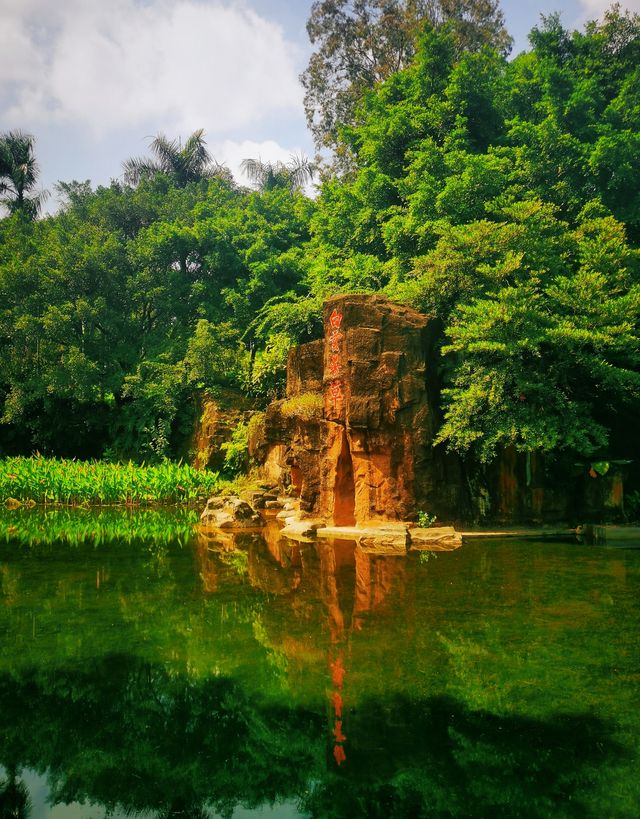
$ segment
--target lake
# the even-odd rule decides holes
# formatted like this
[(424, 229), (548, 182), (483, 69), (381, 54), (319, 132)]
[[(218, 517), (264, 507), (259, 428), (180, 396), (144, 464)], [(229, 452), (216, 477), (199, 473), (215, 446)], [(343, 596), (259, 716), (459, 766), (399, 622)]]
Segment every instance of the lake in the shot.
[(107, 817), (385, 817), (638, 817), (640, 813), (640, 548), (592, 547), (573, 542), (474, 540), (453, 552), (402, 557), (367, 554), (350, 541), (297, 543), (279, 538), (276, 528), (217, 539), (193, 534), (194, 514), (17, 510), (0, 512), (0, 816), (71, 819)]

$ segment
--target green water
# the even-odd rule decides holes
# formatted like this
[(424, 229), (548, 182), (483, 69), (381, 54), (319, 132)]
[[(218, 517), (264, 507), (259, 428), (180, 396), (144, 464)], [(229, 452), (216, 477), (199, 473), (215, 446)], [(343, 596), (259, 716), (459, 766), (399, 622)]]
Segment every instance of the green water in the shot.
[(163, 521), (170, 538), (154, 534), (162, 520), (120, 513), (100, 516), (2, 512), (0, 520), (0, 815), (81, 819), (104, 817), (251, 817), (630, 817), (640, 817), (640, 549), (593, 548), (572, 543), (477, 541), (430, 559), (367, 555), (350, 544), (297, 544), (279, 539), (275, 531), (233, 539), (187, 538), (192, 518)]

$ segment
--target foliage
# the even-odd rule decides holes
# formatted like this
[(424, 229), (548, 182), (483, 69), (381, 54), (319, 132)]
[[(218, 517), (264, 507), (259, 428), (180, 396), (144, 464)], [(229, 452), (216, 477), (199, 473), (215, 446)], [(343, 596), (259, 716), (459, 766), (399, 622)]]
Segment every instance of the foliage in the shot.
[(0, 205), (4, 206), (10, 214), (19, 213), (33, 220), (39, 213), (48, 195), (46, 191), (35, 193), (39, 168), (34, 155), (34, 137), (21, 131), (12, 131), (0, 135)]
[(218, 386), (239, 385), (246, 377), (249, 365), (249, 353), (241, 342), (239, 330), (230, 322), (222, 322), (216, 325), (205, 319), (199, 319), (193, 336), (189, 339), (184, 360), (187, 371), (187, 379), (199, 388), (210, 388)]
[(39, 504), (125, 504), (146, 505), (158, 503), (189, 503), (203, 500), (214, 492), (218, 483), (218, 474), (196, 470), (189, 466), (166, 461), (154, 466), (140, 466), (132, 463), (118, 464), (92, 461), (86, 462), (37, 457), (17, 457), (0, 460), (0, 502), (14, 499), (21, 502), (34, 501)]
[(504, 27), (504, 19), (497, 0), (356, 0), (318, 0), (313, 3), (307, 29), (311, 43), (316, 48), (301, 79), (306, 92), (304, 103), (308, 123), (319, 149), (325, 147), (337, 148), (339, 157), (344, 155), (337, 137), (340, 127), (353, 124), (355, 109), (367, 91), (410, 64), (419, 34), (425, 24), (446, 25), (452, 30), (456, 49), (476, 51), (489, 44), (506, 53), (510, 50), (511, 40)]
[(635, 490), (626, 495), (625, 494), (624, 503), (625, 514), (628, 520), (635, 522), (640, 521), (640, 491)]
[(215, 162), (207, 151), (203, 128), (190, 135), (183, 146), (180, 139), (170, 140), (162, 134), (158, 134), (150, 143), (150, 149), (156, 158), (130, 158), (123, 163), (126, 182), (136, 186), (141, 179), (153, 177), (158, 174), (165, 174), (180, 188), (190, 183), (217, 176), (231, 180), (229, 172)]
[(417, 515), (417, 522), (420, 527), (425, 528), (430, 528), (434, 524), (436, 520), (436, 516), (429, 513), (423, 510), (420, 510)]
[(444, 423), (437, 438), (450, 448), (489, 461), (507, 443), (521, 450), (573, 450), (586, 457), (605, 453), (613, 438), (625, 445), (617, 420), (632, 415), (639, 402), (640, 228), (636, 210), (640, 184), (633, 171), (636, 143), (633, 129), (640, 18), (615, 8), (583, 32), (564, 32), (556, 16), (548, 18), (531, 34), (533, 49), (508, 62), (494, 50), (458, 53), (451, 33), (424, 31), (412, 62), (369, 94), (361, 106), (358, 124), (342, 135), (348, 149), (353, 151), (355, 166), (351, 176), (326, 183), (312, 218), (313, 265), (304, 277), (311, 297), (328, 291), (379, 291), (434, 316), (443, 330), (441, 338)]
[(317, 418), (321, 415), (324, 403), (322, 394), (318, 393), (304, 393), (291, 398), (285, 399), (280, 406), (280, 412), (283, 417), (306, 419), (307, 420)]
[(249, 428), (248, 424), (241, 421), (235, 427), (229, 441), (222, 444), (220, 449), (225, 453), (224, 460), (224, 471), (232, 476), (247, 472), (249, 461), (248, 447), (249, 439)]
[(260, 190), (241, 189), (212, 165), (200, 130), (183, 145), (158, 136), (151, 146), (160, 158), (142, 162), (130, 183), (92, 189), (88, 182), (61, 183), (62, 209), (55, 217), (33, 221), (15, 213), (0, 221), (0, 452), (157, 461), (184, 453), (199, 389), (241, 388), (259, 408), (284, 392), (287, 348), (322, 336), (322, 301), (339, 292), (381, 293), (433, 316), (442, 387), (440, 443), (486, 462), (505, 444), (526, 451), (571, 451), (590, 462), (625, 456), (639, 442), (633, 426), (639, 399), (640, 252), (639, 99), (640, 17), (614, 7), (580, 32), (568, 32), (552, 14), (530, 33), (531, 50), (508, 62), (501, 14), (494, 2), (415, 3), (341, 0), (313, 5), (309, 31), (318, 48), (306, 76), (318, 101), (326, 94), (328, 118), (322, 127), (349, 163), (350, 173), (325, 180), (315, 202), (296, 190), (296, 172), (311, 169), (304, 159), (288, 168), (247, 161)]
[(259, 404), (264, 406), (272, 400), (279, 397), (284, 391), (286, 383), (286, 367), (288, 352), (293, 343), (291, 338), (288, 334), (280, 332), (269, 336), (265, 348), (256, 354), (251, 374), (247, 384), (247, 388), (250, 394), (255, 397)]
[[(265, 303), (284, 292), (295, 292), (301, 276), (300, 245), (308, 238), (308, 201), (300, 194), (281, 189), (261, 193), (236, 190), (219, 177), (178, 187), (163, 175), (142, 179), (135, 188), (116, 184), (93, 191), (84, 182), (62, 186), (66, 200), (58, 216), (30, 223), (15, 215), (0, 222), (0, 453), (36, 451), (65, 456), (147, 460), (180, 455), (194, 410), (194, 393), (197, 388), (248, 384), (252, 360), (269, 339), (266, 332), (257, 340), (248, 330)], [(261, 398), (274, 393), (268, 353), (264, 368), (259, 362)]]
[(272, 190), (276, 188), (283, 188), (293, 190), (303, 189), (312, 179), (316, 168), (306, 157), (293, 155), (289, 163), (278, 162), (272, 163), (253, 158), (244, 159), (241, 164), (241, 170), (256, 187), (261, 190)]

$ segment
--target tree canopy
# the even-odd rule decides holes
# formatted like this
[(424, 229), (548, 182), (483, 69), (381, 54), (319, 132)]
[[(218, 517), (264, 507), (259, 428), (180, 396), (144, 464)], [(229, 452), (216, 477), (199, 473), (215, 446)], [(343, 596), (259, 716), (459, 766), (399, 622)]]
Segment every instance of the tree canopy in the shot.
[(207, 149), (203, 128), (190, 135), (183, 146), (179, 138), (171, 140), (159, 133), (150, 143), (150, 148), (155, 158), (133, 157), (123, 163), (126, 181), (134, 186), (142, 179), (152, 177), (157, 174), (165, 174), (180, 188), (189, 183), (216, 176), (221, 176), (231, 179), (230, 174), (211, 157)]
[(312, 220), (312, 247), (305, 278), (311, 298), (338, 291), (383, 291), (438, 318), (445, 329), (442, 341), (445, 420), (438, 438), (451, 448), (490, 460), (500, 446), (511, 444), (523, 450), (555, 451), (565, 448), (587, 455), (606, 447), (617, 421), (637, 405), (640, 387), (638, 350), (640, 224), (637, 209), (640, 186), (632, 170), (636, 159), (637, 56), (640, 45), (640, 18), (613, 9), (583, 32), (566, 32), (552, 15), (531, 33), (532, 50), (509, 62), (495, 49), (459, 53), (452, 32), (425, 29), (412, 62), (364, 98), (358, 113), (359, 124), (342, 133), (356, 164), (350, 177), (326, 181)]
[(307, 29), (310, 40), (315, 49), (301, 78), (305, 91), (305, 110), (308, 124), (318, 147), (336, 149), (338, 160), (344, 164), (344, 145), (339, 142), (339, 127), (353, 124), (356, 108), (365, 92), (409, 65), (414, 55), (419, 36), (425, 24), (448, 27), (452, 32), (454, 47), (459, 51), (477, 51), (488, 45), (496, 47), (501, 53), (508, 53), (512, 41), (504, 26), (504, 18), (497, 0), (318, 0), (313, 3)]
[(194, 390), (236, 387), (262, 403), (277, 392), (288, 345), (319, 336), (322, 299), (339, 292), (380, 292), (432, 315), (441, 329), (442, 422), (438, 440), (451, 449), (486, 461), (507, 444), (526, 451), (626, 454), (628, 421), (637, 413), (640, 388), (640, 181), (634, 171), (640, 161), (640, 17), (613, 8), (598, 22), (571, 33), (552, 15), (531, 31), (531, 50), (508, 62), (501, 47), (461, 48), (454, 28), (423, 26), (409, 55), (360, 100), (353, 123), (340, 131), (341, 144), (353, 160), (350, 174), (325, 179), (316, 201), (304, 196), (293, 177), (311, 165), (277, 167), (255, 160), (245, 163), (259, 189), (238, 189), (228, 175), (212, 173), (201, 132), (171, 147), (179, 162), (194, 149), (191, 177), (159, 163), (126, 182), (92, 190), (88, 183), (62, 183), (65, 203), (59, 215), (31, 222), (13, 214), (0, 221), (0, 401), (0, 446), (6, 451), (39, 450), (147, 458), (177, 451), (180, 430), (189, 428)]

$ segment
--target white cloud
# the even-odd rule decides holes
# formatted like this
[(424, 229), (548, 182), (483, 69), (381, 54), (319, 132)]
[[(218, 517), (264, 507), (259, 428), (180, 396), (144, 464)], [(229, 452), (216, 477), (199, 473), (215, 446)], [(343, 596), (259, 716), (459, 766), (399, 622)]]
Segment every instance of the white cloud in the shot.
[[(580, 0), (580, 5), (583, 9), (582, 20), (586, 20), (601, 19), (605, 11), (612, 6), (614, 0)], [(620, 4), (622, 11), (626, 9), (632, 12), (640, 12), (640, 0), (622, 0)]]
[(225, 6), (218, 0), (156, 0), (144, 3), (139, 0), (19, 0), (0, 0), (0, 106), (0, 118), (27, 127), (50, 121), (74, 123), (88, 126), (101, 137), (116, 129), (151, 123), (156, 130), (187, 132), (203, 126), (210, 135), (249, 125), (270, 113), (300, 110), (302, 94), (293, 57), (295, 46), (285, 40), (282, 30), (254, 13), (243, 2)]

